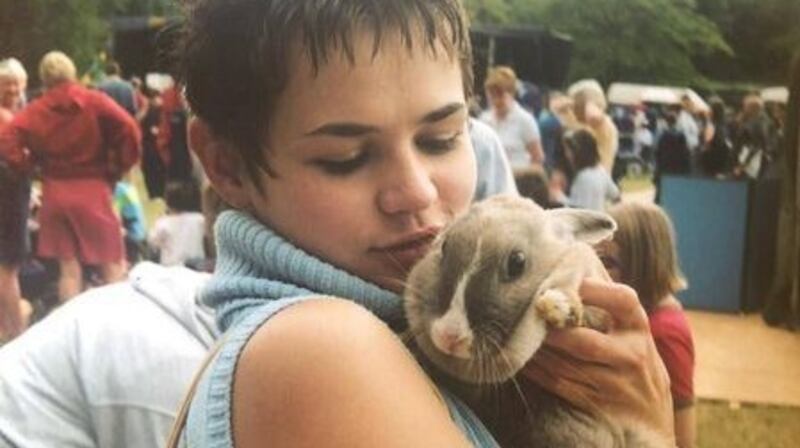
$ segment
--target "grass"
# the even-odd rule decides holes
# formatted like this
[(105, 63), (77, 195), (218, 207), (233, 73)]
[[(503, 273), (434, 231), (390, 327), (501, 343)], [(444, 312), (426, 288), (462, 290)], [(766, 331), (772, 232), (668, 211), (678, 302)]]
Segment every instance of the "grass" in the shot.
[(764, 405), (733, 405), (727, 402), (709, 401), (702, 400), (697, 405), (697, 448), (749, 448), (753, 447), (776, 448), (794, 448), (800, 446), (800, 408), (781, 407)]
[(644, 173), (638, 176), (626, 176), (620, 180), (620, 188), (623, 193), (635, 193), (648, 190), (654, 187), (650, 173)]

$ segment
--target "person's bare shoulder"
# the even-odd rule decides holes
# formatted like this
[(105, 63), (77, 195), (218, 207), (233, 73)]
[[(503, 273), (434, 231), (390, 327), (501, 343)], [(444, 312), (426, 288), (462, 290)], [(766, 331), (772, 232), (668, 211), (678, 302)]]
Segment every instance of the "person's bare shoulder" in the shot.
[(436, 395), (430, 382), (394, 333), (370, 312), (351, 302), (335, 298), (300, 303), (280, 313), (259, 329), (244, 349), (235, 374), (233, 401), (234, 437), (238, 447), (273, 446), (384, 446), (459, 446), (467, 444), (451, 420), (446, 408)]

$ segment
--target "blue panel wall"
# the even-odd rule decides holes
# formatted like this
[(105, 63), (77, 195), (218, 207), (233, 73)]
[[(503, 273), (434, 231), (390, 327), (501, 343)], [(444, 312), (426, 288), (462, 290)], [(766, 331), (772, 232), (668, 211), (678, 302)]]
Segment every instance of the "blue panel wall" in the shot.
[(681, 266), (689, 281), (689, 289), (679, 294), (679, 299), (688, 308), (735, 312), (742, 308), (744, 264), (748, 210), (748, 186), (746, 182), (672, 176), (663, 176), (661, 186), (661, 205), (672, 218), (677, 234), (677, 245)]

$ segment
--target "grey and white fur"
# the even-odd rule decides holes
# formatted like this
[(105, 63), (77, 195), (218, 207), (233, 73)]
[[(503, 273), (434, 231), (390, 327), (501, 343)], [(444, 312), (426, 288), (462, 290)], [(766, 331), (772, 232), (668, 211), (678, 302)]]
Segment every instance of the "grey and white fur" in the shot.
[(590, 277), (608, 279), (608, 275), (590, 245), (611, 237), (616, 228), (615, 222), (604, 213), (573, 209), (543, 210), (532, 201), (512, 196), (496, 196), (475, 205), (437, 237), (429, 254), (417, 263), (410, 273), (404, 296), (412, 347), (428, 371), (464, 400), (478, 415), (503, 447), (661, 447), (667, 445), (656, 436), (633, 422), (617, 421), (601, 414), (582, 411), (524, 379), (516, 380), (515, 376), (541, 346), (549, 327), (584, 325), (606, 331), (610, 325), (610, 317), (600, 309), (582, 306), (578, 293), (581, 280)]

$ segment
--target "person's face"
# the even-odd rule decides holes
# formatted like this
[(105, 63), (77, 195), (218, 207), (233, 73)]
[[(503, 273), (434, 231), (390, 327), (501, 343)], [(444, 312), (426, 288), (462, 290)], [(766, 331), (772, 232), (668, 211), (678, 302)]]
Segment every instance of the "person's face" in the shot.
[(611, 278), (615, 282), (622, 282), (622, 275), (620, 257), (620, 249), (618, 244), (612, 240), (607, 240), (595, 245), (595, 251), (608, 272)]
[(487, 99), (492, 110), (501, 115), (505, 114), (509, 111), (514, 98), (507, 92), (498, 88), (490, 88), (486, 90)]
[(11, 77), (0, 78), (0, 105), (5, 108), (12, 109), (16, 108), (20, 98), (21, 92), (21, 83), (18, 79)]
[(263, 192), (248, 188), (249, 207), (258, 219), (301, 248), (342, 269), (386, 288), (400, 290), (408, 270), (428, 250), (434, 236), (457, 215), (468, 207), (475, 187), (476, 168), (467, 128), (468, 113), (459, 64), (440, 51), (438, 57), (432, 56), (429, 50), (416, 48), (410, 53), (398, 39), (388, 39), (373, 60), (372, 55), (372, 36), (363, 36), (355, 42), (356, 63), (352, 66), (342, 55), (334, 55), (314, 76), (308, 60), (296, 57), (288, 86), (277, 102), (270, 128), (266, 160), (277, 177), (261, 176)]

